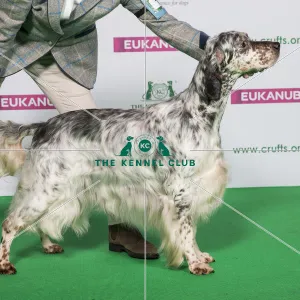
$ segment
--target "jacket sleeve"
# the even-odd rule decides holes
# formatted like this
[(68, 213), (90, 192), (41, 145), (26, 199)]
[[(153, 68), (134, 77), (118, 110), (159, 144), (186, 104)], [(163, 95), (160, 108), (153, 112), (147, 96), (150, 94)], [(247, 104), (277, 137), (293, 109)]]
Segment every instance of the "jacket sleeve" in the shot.
[(205, 44), (209, 36), (203, 32), (195, 29), (186, 22), (180, 21), (175, 18), (167, 13), (159, 19), (152, 15), (152, 13), (148, 11), (145, 12), (145, 7), (141, 0), (124, 0), (120, 3), (132, 13), (153, 32), (162, 39), (178, 50), (183, 52), (199, 61), (204, 53)]
[(16, 36), (20, 28), (26, 19), (27, 16), (31, 9), (32, 4), (32, 0), (0, 0), (0, 76), (8, 62), (5, 58), (1, 56), (1, 54), (6, 54), (8, 50), (12, 48)]

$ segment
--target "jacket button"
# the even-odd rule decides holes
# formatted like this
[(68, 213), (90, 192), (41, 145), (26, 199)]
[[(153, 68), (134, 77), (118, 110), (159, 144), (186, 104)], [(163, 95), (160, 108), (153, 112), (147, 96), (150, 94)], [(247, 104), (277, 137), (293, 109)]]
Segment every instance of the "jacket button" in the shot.
[(51, 46), (54, 44), (52, 43), (54, 42), (50, 41), (47, 43)]

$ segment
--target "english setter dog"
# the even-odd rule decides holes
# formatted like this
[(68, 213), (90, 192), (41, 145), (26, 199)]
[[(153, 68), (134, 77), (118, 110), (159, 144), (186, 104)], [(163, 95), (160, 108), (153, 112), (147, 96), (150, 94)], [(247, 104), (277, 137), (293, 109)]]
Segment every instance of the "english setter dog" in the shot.
[[(212, 273), (213, 269), (208, 263), (215, 261), (209, 254), (200, 251), (195, 240), (197, 221), (201, 218), (206, 218), (218, 207), (227, 183), (227, 170), (222, 151), (219, 129), (229, 93), (239, 76), (247, 77), (270, 67), (277, 61), (280, 51), (280, 44), (275, 42), (261, 42), (251, 41), (247, 34), (233, 31), (222, 33), (209, 39), (202, 59), (188, 88), (170, 100), (141, 109), (122, 110), (118, 109), (94, 109), (73, 111), (59, 115), (45, 122), (23, 125), (7, 122), (0, 122), (0, 148), (13, 149), (20, 148), (20, 140), (27, 135), (33, 135), (32, 147), (25, 159), (18, 188), (9, 208), (8, 215), (2, 225), (2, 240), (0, 254), (0, 274), (13, 274), (17, 271), (9, 259), (11, 243), (16, 235), (25, 230), (39, 233), (45, 253), (58, 253), (63, 251), (62, 247), (51, 242), (50, 238), (60, 240), (64, 231), (70, 227), (77, 233), (82, 233), (88, 230), (90, 212), (99, 210), (116, 217), (123, 222), (139, 226), (143, 224), (145, 214), (147, 223), (160, 231), (162, 239), (162, 246), (169, 265), (177, 267), (186, 259), (191, 273), (196, 275)], [(19, 152), (1, 152), (1, 159), (2, 174), (12, 173), (22, 165)], [(158, 143), (158, 137), (162, 137), (166, 152), (172, 156), (163, 156), (157, 151), (157, 147), (145, 158), (146, 150), (138, 147), (144, 141), (151, 148), (149, 137), (153, 137), (154, 142)], [(127, 142), (132, 157), (123, 163), (124, 158), (117, 155)], [(105, 162), (96, 165), (95, 161)], [(208, 151), (190, 151), (199, 149)], [(133, 136), (133, 141), (126, 139)], [(146, 135), (148, 139), (139, 138)], [(151, 161), (150, 165), (143, 161)]]

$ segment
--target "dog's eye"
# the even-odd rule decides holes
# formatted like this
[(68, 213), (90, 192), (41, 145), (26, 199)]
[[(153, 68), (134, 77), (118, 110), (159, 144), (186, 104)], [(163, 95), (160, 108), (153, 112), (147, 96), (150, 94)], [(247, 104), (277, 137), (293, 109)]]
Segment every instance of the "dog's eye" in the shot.
[(241, 45), (242, 48), (244, 48), (248, 45), (247, 44), (244, 40)]

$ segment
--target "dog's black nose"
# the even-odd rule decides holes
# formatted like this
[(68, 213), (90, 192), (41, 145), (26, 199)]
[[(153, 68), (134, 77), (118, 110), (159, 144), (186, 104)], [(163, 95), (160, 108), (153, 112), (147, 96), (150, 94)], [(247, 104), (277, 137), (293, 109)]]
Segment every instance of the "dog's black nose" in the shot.
[(280, 43), (278, 42), (274, 42), (273, 44), (273, 48), (275, 48), (277, 50), (281, 49), (280, 48)]

